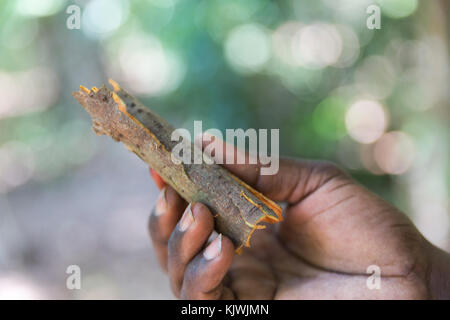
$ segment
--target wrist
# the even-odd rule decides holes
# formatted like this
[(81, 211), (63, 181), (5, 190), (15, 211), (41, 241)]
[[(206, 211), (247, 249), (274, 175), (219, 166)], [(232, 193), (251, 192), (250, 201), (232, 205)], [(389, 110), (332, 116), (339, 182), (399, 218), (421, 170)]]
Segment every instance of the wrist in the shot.
[(432, 245), (431, 251), (430, 262), (429, 284), (428, 282), (430, 293), (431, 299), (450, 299), (450, 254)]

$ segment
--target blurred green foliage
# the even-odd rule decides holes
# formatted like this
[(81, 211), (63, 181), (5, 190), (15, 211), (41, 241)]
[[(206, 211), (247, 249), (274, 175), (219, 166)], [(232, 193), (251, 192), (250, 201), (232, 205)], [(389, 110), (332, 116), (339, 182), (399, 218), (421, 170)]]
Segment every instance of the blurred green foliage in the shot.
[[(346, 115), (352, 103), (361, 97), (378, 101), (386, 114), (387, 127), (383, 131), (405, 131), (415, 145), (414, 161), (405, 172), (416, 166), (424, 166), (438, 149), (448, 157), (448, 81), (448, 75), (442, 74), (448, 67), (448, 31), (436, 33), (432, 26), (448, 22), (448, 13), (431, 20), (427, 12), (437, 9), (438, 3), (410, 1), (368, 1), (220, 0), (198, 1), (191, 0), (77, 1), (51, 0), (2, 0), (0, 4), (0, 146), (10, 145), (9, 152), (24, 150), (33, 161), (28, 181), (49, 182), (83, 164), (99, 151), (97, 138), (91, 133), (88, 117), (72, 98), (71, 93), (80, 84), (88, 86), (98, 85), (111, 76), (140, 96), (145, 103), (177, 126), (192, 126), (194, 118), (204, 120), (204, 128), (280, 128), (281, 154), (335, 161), (350, 170), (355, 177), (378, 193), (404, 208), (407, 189), (397, 177), (379, 168), (371, 151), (376, 143), (362, 144), (349, 136)], [(366, 27), (366, 7), (371, 4), (380, 5), (383, 13), (381, 30), (371, 30)], [(71, 30), (66, 27), (67, 14), (65, 10), (71, 3), (81, 7), (81, 30)], [(247, 24), (253, 27), (237, 35), (235, 39), (247, 39), (253, 44), (243, 43), (237, 55), (230, 39), (234, 30)], [(302, 24), (293, 34), (283, 34), (281, 27), (290, 23)], [(177, 82), (163, 90), (154, 82), (165, 77), (167, 83), (176, 78)], [(291, 56), (295, 41), (299, 41), (300, 58)], [(319, 39), (317, 44), (305, 33), (301, 37), (300, 30), (307, 30)], [(3, 182), (4, 193), (12, 190), (16, 183)], [(345, 52), (349, 55), (343, 66), (335, 65)], [(440, 168), (448, 183), (448, 161)], [(15, 164), (3, 164), (0, 170), (12, 170)], [(151, 64), (159, 58), (168, 65)], [(278, 34), (285, 43), (274, 42)], [(145, 92), (150, 85), (156, 86), (154, 91)], [(132, 63), (141, 57), (145, 63)], [(135, 55), (141, 48), (143, 55)], [(175, 62), (169, 63), (172, 54)]]

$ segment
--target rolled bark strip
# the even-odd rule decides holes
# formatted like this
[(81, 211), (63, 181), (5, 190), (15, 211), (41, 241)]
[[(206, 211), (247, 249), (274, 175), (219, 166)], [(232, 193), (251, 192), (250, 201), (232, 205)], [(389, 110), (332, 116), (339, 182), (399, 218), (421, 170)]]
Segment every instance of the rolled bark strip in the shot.
[[(172, 141), (171, 136), (174, 128), (163, 119), (148, 109), (111, 79), (112, 91), (103, 85), (99, 90), (95, 87), (89, 90), (81, 85), (79, 92), (73, 92), (73, 95), (92, 117), (94, 132), (99, 135), (109, 135), (115, 140), (121, 142), (145, 162), (153, 169), (188, 202), (201, 202), (210, 208), (215, 218), (215, 230), (231, 238), (238, 252), (245, 246), (250, 246), (250, 238), (255, 230), (266, 228), (261, 222), (274, 223), (281, 221), (281, 208), (274, 202), (252, 188), (218, 164), (199, 163), (176, 163), (172, 160), (171, 151), (180, 142)], [(198, 147), (191, 144), (191, 151)]]

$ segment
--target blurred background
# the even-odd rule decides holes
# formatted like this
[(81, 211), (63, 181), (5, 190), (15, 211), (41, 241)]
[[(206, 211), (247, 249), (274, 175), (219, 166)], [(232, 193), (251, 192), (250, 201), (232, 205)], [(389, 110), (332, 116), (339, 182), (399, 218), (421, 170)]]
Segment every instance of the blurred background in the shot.
[[(123, 299), (155, 299), (172, 298), (167, 279), (159, 269), (147, 235), (147, 219), (158, 193), (149, 177), (146, 166), (137, 157), (109, 138), (94, 136), (88, 115), (70, 95), (80, 86), (101, 86), (110, 76), (175, 126), (192, 129), (194, 120), (203, 120), (203, 128), (279, 128), (281, 155), (332, 160), (345, 168), (360, 182), (407, 213), (426, 237), (441, 248), (450, 250), (449, 197), (450, 168), (449, 163), (449, 9), (447, 1), (389, 0), (324, 0), (318, 1), (282, 0), (278, 1), (258, 0), (100, 0), (84, 1), (54, 0), (1, 0), (0, 5), (0, 298)], [(66, 267), (77, 264), (81, 269), (82, 290), (66, 289)], [(381, 30), (367, 28), (367, 8), (374, 4), (381, 8)], [(80, 29), (68, 29), (68, 19), (76, 19), (76, 8), (80, 9)]]

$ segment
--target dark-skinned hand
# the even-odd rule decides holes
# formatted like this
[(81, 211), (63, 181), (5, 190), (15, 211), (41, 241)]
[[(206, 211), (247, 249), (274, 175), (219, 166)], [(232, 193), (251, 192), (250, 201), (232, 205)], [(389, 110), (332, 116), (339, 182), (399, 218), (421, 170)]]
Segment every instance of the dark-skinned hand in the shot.
[[(152, 177), (162, 191), (150, 219), (150, 230), (151, 238), (161, 266), (169, 275), (172, 291), (176, 297), (184, 299), (403, 299), (448, 298), (449, 275), (444, 266), (450, 266), (448, 255), (428, 243), (405, 215), (390, 204), (354, 181), (337, 167), (329, 163), (286, 159), (281, 159), (277, 175), (260, 175), (260, 165), (226, 164), (227, 169), (273, 200), (287, 203), (282, 222), (254, 233), (250, 248), (244, 248), (242, 255), (236, 255), (231, 240), (214, 232), (214, 219), (209, 209), (201, 203), (188, 204), (151, 169)], [(368, 267), (375, 265), (381, 272), (380, 289), (372, 289), (367, 285)], [(218, 144), (216, 150), (226, 150), (221, 141), (213, 141)]]

